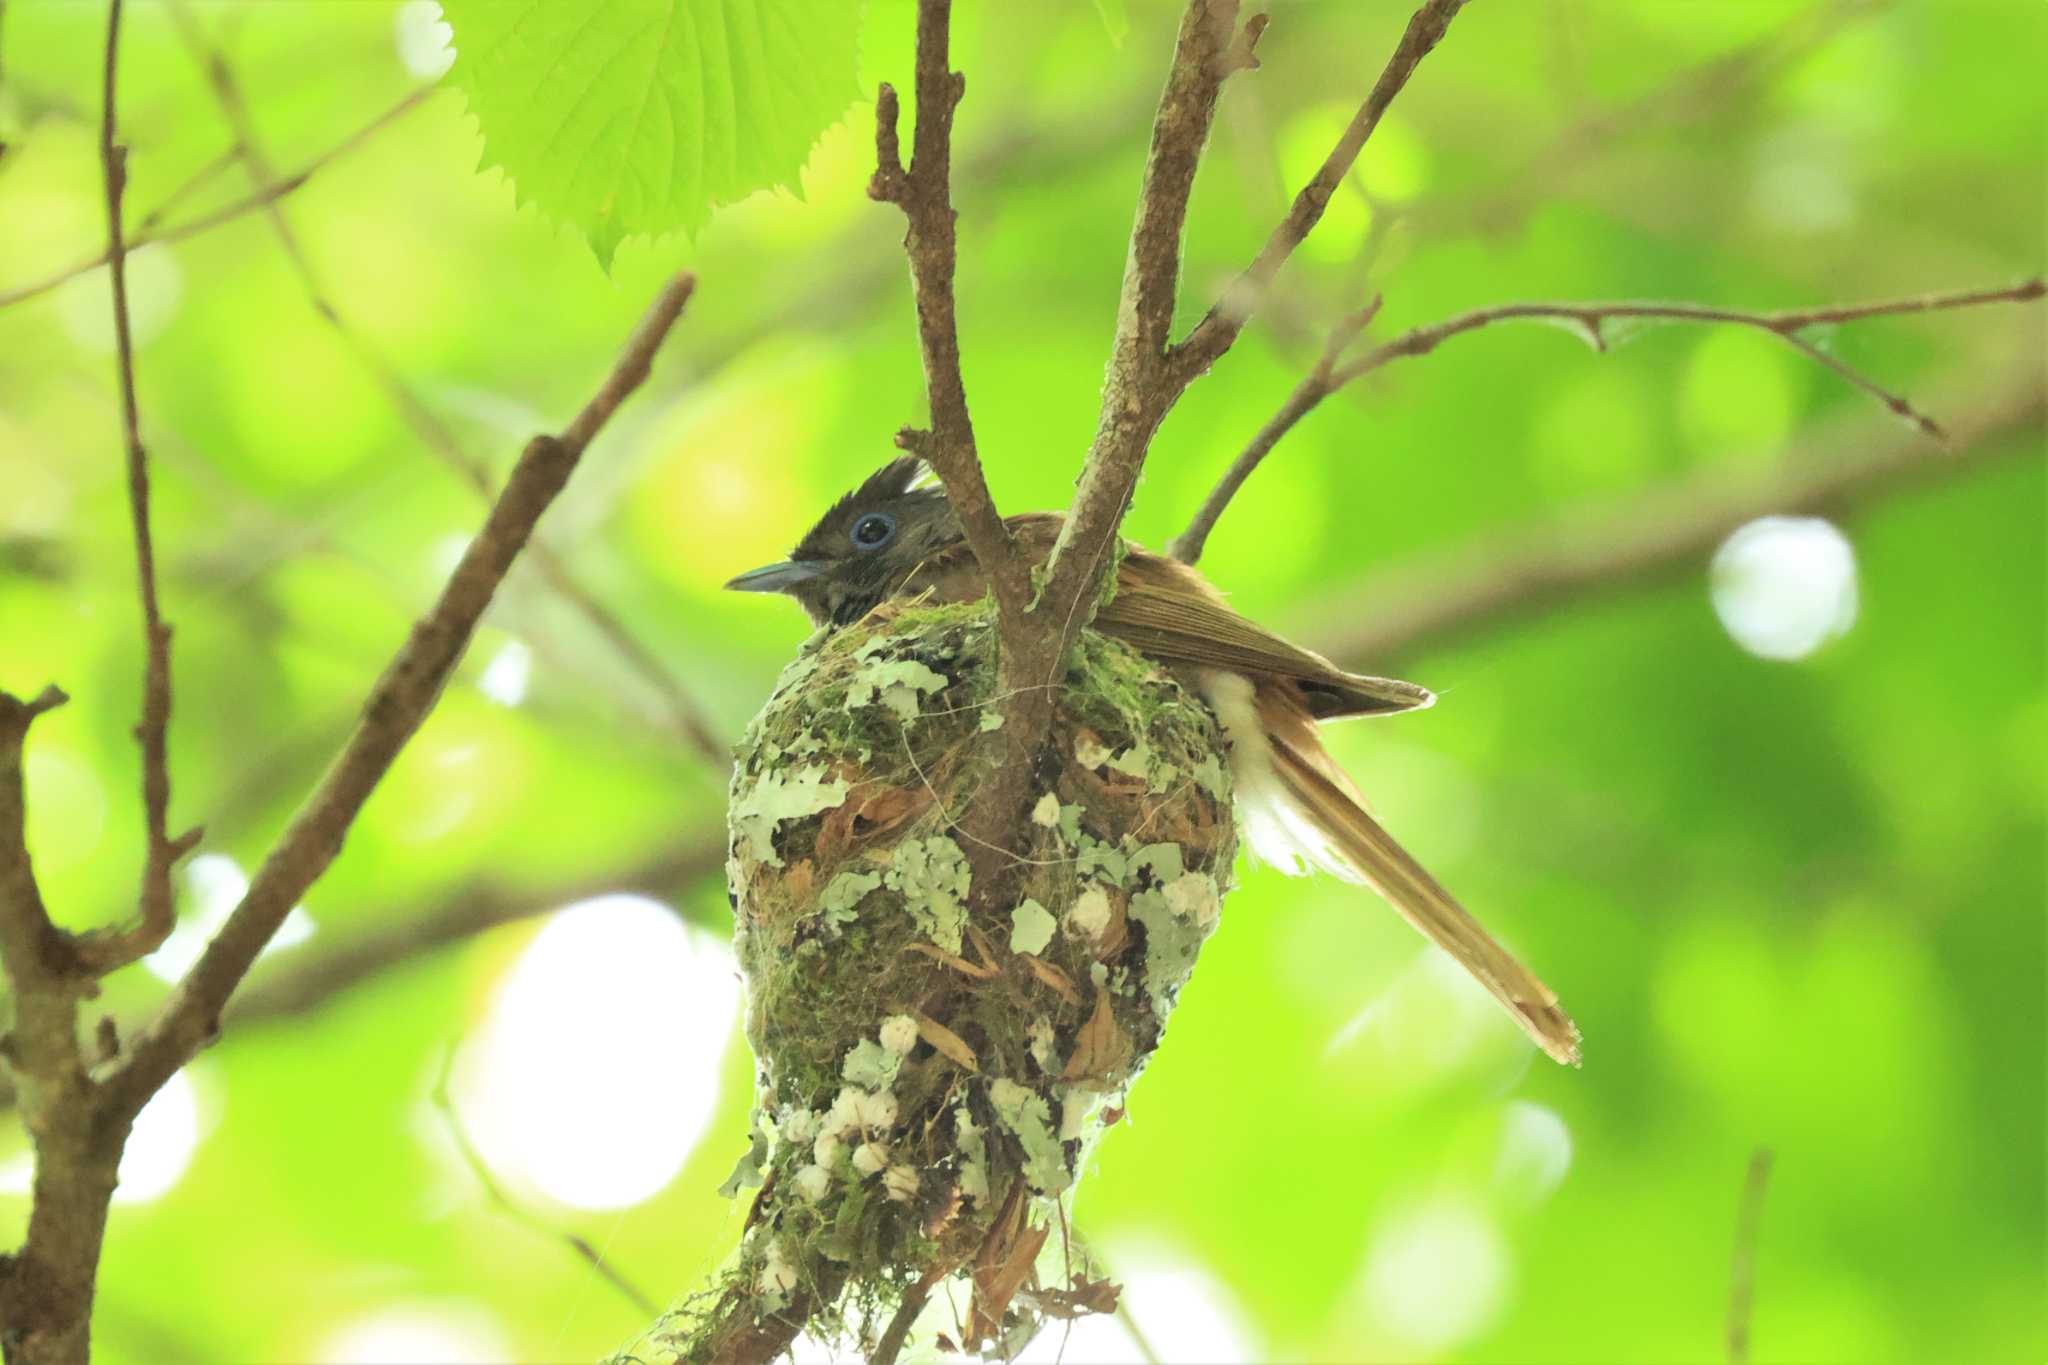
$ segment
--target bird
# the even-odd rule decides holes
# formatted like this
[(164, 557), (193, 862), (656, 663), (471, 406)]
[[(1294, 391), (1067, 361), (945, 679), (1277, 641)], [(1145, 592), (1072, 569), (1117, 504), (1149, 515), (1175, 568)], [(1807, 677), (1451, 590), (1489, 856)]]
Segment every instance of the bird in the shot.
[[(1420, 710), (1435, 703), (1434, 693), (1415, 683), (1351, 672), (1245, 618), (1193, 567), (1129, 544), (1116, 567), (1116, 583), (1089, 624), (1168, 668), (1211, 708), (1225, 737), (1239, 821), (1252, 851), (1263, 861), (1295, 875), (1314, 868), (1369, 887), (1486, 988), (1543, 1051), (1562, 1064), (1580, 1065), (1580, 1032), (1549, 987), (1496, 940), (1369, 812), (1359, 788), (1325, 749), (1318, 731), (1323, 722)], [(783, 561), (738, 575), (724, 585), (729, 590), (788, 594), (820, 629), (835, 630), (855, 623), (887, 600), (977, 603), (989, 588), (953, 508), (921, 457), (893, 459), (832, 505)], [(1015, 547), (1034, 568), (1048, 557), (1065, 520), (1059, 513), (1027, 513), (1003, 519)]]

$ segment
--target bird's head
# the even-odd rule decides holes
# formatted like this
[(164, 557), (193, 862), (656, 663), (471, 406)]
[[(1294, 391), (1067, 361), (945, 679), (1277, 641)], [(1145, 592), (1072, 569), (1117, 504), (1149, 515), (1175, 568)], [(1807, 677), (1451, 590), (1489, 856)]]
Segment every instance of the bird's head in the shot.
[(907, 456), (888, 463), (851, 492), (840, 498), (798, 543), (787, 560), (741, 574), (724, 585), (730, 590), (786, 593), (796, 599), (817, 627), (849, 625), (898, 590), (930, 555), (963, 537), (957, 518), (923, 460)]

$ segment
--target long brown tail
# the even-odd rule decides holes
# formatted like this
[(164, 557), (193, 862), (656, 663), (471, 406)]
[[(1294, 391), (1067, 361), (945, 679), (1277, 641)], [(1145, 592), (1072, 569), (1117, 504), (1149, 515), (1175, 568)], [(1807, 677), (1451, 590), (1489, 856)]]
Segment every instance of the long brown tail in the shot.
[(1272, 748), (1276, 774), (1286, 792), (1326, 833), (1348, 863), (1406, 919), (1465, 968), (1505, 1006), (1537, 1044), (1560, 1064), (1580, 1065), (1580, 1033), (1548, 987), (1495, 940), (1464, 908), (1349, 795), (1307, 756), (1276, 736)]

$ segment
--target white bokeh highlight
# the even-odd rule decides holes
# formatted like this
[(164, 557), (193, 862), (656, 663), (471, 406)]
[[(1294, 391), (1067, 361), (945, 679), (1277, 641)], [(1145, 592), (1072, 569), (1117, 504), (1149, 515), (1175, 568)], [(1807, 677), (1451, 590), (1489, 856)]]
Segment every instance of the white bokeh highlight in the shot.
[(401, 66), (411, 75), (424, 81), (434, 80), (446, 73), (455, 60), (452, 28), (442, 17), (440, 5), (434, 0), (406, 0), (397, 7), (394, 17), (394, 46)]
[(618, 1209), (642, 1202), (668, 1184), (702, 1136), (718, 1103), (720, 1074), (740, 1000), (730, 947), (685, 923), (667, 906), (642, 896), (614, 895), (572, 905), (556, 913), (528, 945), (499, 985), (483, 1025), (458, 1058), (453, 1094), (465, 1127), (491, 1171), (560, 1204), (583, 1209)]
[(506, 642), (491, 658), (477, 679), (478, 690), (491, 701), (508, 708), (517, 707), (525, 700), (529, 686), (532, 662), (532, 650), (520, 640)]
[(1856, 621), (1859, 599), (1855, 557), (1849, 541), (1834, 525), (1820, 518), (1768, 516), (1747, 523), (1729, 536), (1713, 557), (1709, 586), (1714, 610), (1730, 636), (1746, 651), (1769, 660), (1801, 659), (1847, 631)]
[(1388, 1218), (1375, 1230), (1360, 1277), (1359, 1292), (1376, 1325), (1388, 1335), (1422, 1352), (1442, 1350), (1467, 1342), (1488, 1329), (1506, 1304), (1512, 1271), (1505, 1242), (1492, 1220), (1477, 1205), (1457, 1196), (1445, 1196), (1410, 1207)]
[(174, 1073), (138, 1113), (121, 1157), (113, 1200), (117, 1204), (137, 1204), (153, 1201), (168, 1193), (186, 1173), (203, 1133), (198, 1095), (187, 1071)]
[[(1153, 1243), (1109, 1244), (1102, 1249), (1109, 1276), (1123, 1286), (1122, 1301), (1157, 1361), (1226, 1365), (1270, 1359), (1232, 1295), (1208, 1270)], [(1145, 1365), (1147, 1354), (1117, 1315), (1090, 1315), (1074, 1320), (1070, 1334), (1065, 1323), (1051, 1321), (1016, 1358), (1016, 1365), (1079, 1365)]]
[[(209, 852), (192, 858), (185, 868), (186, 898), (176, 926), (160, 947), (143, 960), (146, 970), (166, 982), (175, 983), (195, 964), (213, 936), (221, 928), (249, 888), (249, 880), (241, 865), (231, 856)], [(312, 936), (316, 927), (302, 907), (294, 907), (263, 949), (259, 956), (304, 942)]]
[(494, 1318), (479, 1307), (462, 1303), (403, 1306), (360, 1317), (339, 1327), (316, 1348), (313, 1359), (323, 1365), (487, 1365), (516, 1359), (515, 1351)]
[(1554, 1193), (1568, 1174), (1573, 1156), (1573, 1141), (1565, 1120), (1553, 1110), (1533, 1102), (1517, 1100), (1506, 1105), (1502, 1114), (1502, 1133), (1493, 1176), (1494, 1189), (1505, 1199), (1523, 1208), (1533, 1207)]

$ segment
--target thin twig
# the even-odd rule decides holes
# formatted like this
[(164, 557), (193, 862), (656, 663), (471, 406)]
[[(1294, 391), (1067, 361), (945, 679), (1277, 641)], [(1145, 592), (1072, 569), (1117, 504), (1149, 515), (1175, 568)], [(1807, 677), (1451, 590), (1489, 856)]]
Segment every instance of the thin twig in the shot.
[[(143, 217), (141, 226), (126, 243), (130, 252), (151, 244), (166, 244), (189, 239), (263, 208), (270, 202), (295, 193), (330, 163), (356, 149), (376, 133), (422, 103), (438, 87), (425, 85), (412, 91), (377, 116), (264, 191), (258, 191), (175, 227), (157, 230), (149, 226), (162, 218), (161, 208)], [(52, 291), (75, 278), (109, 263), (110, 253), (102, 252), (33, 282), (0, 292), (0, 309)], [(188, 192), (182, 187), (170, 196), (175, 199)]]
[(1743, 1190), (1732, 1259), (1726, 1331), (1727, 1352), (1730, 1365), (1746, 1365), (1750, 1357), (1750, 1334), (1753, 1311), (1755, 1265), (1761, 1228), (1762, 1209), (1773, 1161), (1771, 1149), (1760, 1147), (1752, 1153)]
[(1648, 493), (1531, 526), (1490, 531), (1465, 544), (1372, 575), (1357, 587), (1323, 598), (1300, 630), (1334, 658), (1374, 669), (1479, 629), (1620, 589), (1648, 584), (1701, 563), (1734, 530), (1759, 516), (1786, 513), (1843, 515), (1923, 484), (1960, 478), (2003, 460), (2040, 457), (2038, 439), (2048, 407), (2048, 382), (2030, 372), (1989, 393), (1945, 395), (1954, 431), (1950, 451), (1937, 456), (1916, 433), (1853, 411), (1811, 434), (1778, 473), (1716, 469)]
[(1406, 85), (1419, 65), (1441, 40), (1466, 0), (1427, 0), (1410, 19), (1392, 56), (1331, 153), (1295, 198), (1286, 216), (1274, 229), (1257, 256), (1174, 352), (1176, 366), (1195, 375), (1206, 369), (1230, 347), (1289, 257), (1318, 223), (1331, 196), (1350, 171), (1387, 108)]
[[(488, 465), (469, 454), (456, 434), (413, 389), (389, 358), (346, 318), (321, 281), (276, 195), (268, 193), (261, 205), (311, 307), (361, 363), (429, 452), (453, 470), (473, 492), (488, 500), (493, 486)], [(730, 763), (730, 748), (684, 685), (624, 621), (576, 578), (560, 554), (543, 538), (528, 550), (544, 581), (582, 617), (630, 668), (661, 696), (671, 728), (717, 772)], [(185, 4), (176, 2), (168, 7), (184, 41), (202, 70), (235, 139), (230, 156), (243, 162), (260, 198), (277, 184), (235, 73), (219, 46), (209, 41)]]
[(227, 1001), (291, 909), (333, 861), (359, 811), (432, 707), (459, 661), (481, 616), (542, 515), (565, 485), (590, 442), (629, 394), (646, 379), (655, 352), (680, 315), (695, 287), (687, 273), (670, 281), (643, 318), (596, 395), (559, 435), (533, 438), (431, 611), (418, 622), (367, 700), (363, 717), (329, 770), (254, 875), (247, 892), (155, 1018), (139, 1033), (126, 1057), (104, 1082), (119, 1111), (131, 1115), (213, 1035)]
[(659, 1315), (661, 1307), (607, 1260), (600, 1250), (581, 1235), (554, 1226), (512, 1200), (500, 1186), (464, 1128), (450, 1092), (450, 1079), (456, 1050), (452, 1045), (448, 1050), (430, 1099), (461, 1159), (481, 1186), (486, 1198), (507, 1217), (542, 1238), (559, 1241), (647, 1317)]
[(118, 144), (117, 80), (122, 1), (111, 0), (104, 56), (102, 113), (99, 144), (109, 236), (108, 253), (127, 483), (143, 630), (145, 662), (141, 716), (136, 732), (142, 754), (142, 789), (146, 844), (138, 925), (92, 938), (82, 945), (88, 959), (103, 973), (125, 965), (159, 947), (174, 927), (172, 872), (176, 861), (199, 841), (195, 829), (173, 840), (168, 831), (169, 779), (165, 739), (172, 705), (170, 666), (171, 631), (160, 611), (151, 523), (148, 457), (141, 436), (126, 281), (126, 249), (122, 221), (127, 148)]
[[(680, 830), (661, 842), (659, 852), (629, 865), (543, 886), (484, 877), (438, 896), (428, 905), (394, 911), (359, 906), (335, 917), (336, 924), (300, 946), (264, 956), (232, 997), (223, 1019), (227, 1027), (259, 1026), (294, 1021), (388, 972), (415, 965), (494, 929), (551, 913), (563, 907), (611, 893), (634, 890), (672, 901), (693, 883), (721, 875), (726, 851), (722, 833)], [(0, 1111), (17, 1103), (15, 1088), (0, 1074)], [(139, 1018), (120, 1025), (125, 1035), (145, 1022)]]
[(1945, 311), (2001, 303), (2023, 303), (2041, 299), (2048, 291), (2041, 277), (2011, 286), (1933, 293), (1893, 300), (1763, 313), (1684, 303), (1642, 302), (1540, 302), (1508, 304), (1473, 310), (1406, 332), (1346, 362), (1333, 365), (1329, 350), (1240, 454), (1170, 550), (1182, 562), (1196, 563), (1214, 526), (1238, 489), (1292, 427), (1330, 395), (1348, 384), (1399, 359), (1426, 355), (1450, 338), (1507, 321), (1565, 322), (1577, 328), (1589, 343), (1604, 353), (1610, 343), (1605, 324), (1618, 319), (1748, 327), (1768, 333), (1848, 380), (1927, 437), (1947, 440), (1943, 427), (1915, 405), (1804, 336), (1812, 328), (1882, 317)]

